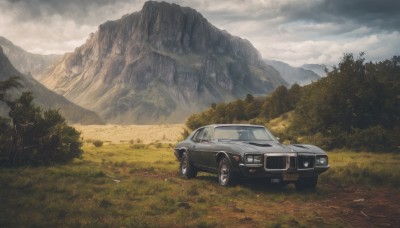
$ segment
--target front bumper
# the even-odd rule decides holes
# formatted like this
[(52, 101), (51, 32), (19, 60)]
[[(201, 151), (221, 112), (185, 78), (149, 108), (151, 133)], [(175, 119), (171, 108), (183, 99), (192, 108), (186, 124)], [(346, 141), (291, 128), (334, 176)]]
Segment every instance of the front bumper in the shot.
[[(315, 163), (316, 155), (312, 154), (305, 153), (299, 154), (294, 153), (288, 154), (275, 153), (273, 154), (263, 154), (263, 163), (254, 164), (244, 163), (240, 163), (238, 164), (241, 175), (246, 178), (261, 178), (278, 179), (285, 182), (294, 182), (302, 178), (312, 177), (317, 176), (322, 173), (329, 169), (329, 165), (321, 166)], [(303, 165), (307, 162), (307, 166)]]

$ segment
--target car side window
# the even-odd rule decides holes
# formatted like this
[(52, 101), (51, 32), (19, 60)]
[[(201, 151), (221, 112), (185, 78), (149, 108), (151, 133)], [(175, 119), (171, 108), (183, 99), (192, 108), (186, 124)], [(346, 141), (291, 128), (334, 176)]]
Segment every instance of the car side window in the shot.
[(212, 129), (213, 128), (209, 127), (205, 129), (204, 132), (203, 136), (201, 141), (204, 142), (210, 142), (212, 139)]
[(200, 129), (199, 129), (192, 138), (192, 141), (196, 142), (200, 142), (204, 132), (204, 128)]

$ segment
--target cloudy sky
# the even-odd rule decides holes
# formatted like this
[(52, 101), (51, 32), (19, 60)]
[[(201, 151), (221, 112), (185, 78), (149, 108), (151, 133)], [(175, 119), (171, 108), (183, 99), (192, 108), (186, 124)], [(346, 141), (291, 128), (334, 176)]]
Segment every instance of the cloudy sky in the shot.
[[(194, 8), (218, 28), (226, 30), (232, 34), (250, 40), (265, 58), (283, 61), (295, 66), (310, 63), (324, 64), (330, 66), (337, 64), (344, 53), (355, 53), (366, 52), (366, 60), (377, 61), (389, 58), (395, 55), (400, 55), (400, 0), (394, 0), (219, 0), (166, 0), (180, 5)], [(72, 51), (77, 47), (83, 44), (91, 32), (95, 32), (99, 24), (109, 20), (115, 20), (128, 13), (139, 11), (145, 1), (141, 0), (0, 0), (0, 35), (10, 40), (15, 44), (33, 53), (46, 54), (54, 53), (59, 54)]]

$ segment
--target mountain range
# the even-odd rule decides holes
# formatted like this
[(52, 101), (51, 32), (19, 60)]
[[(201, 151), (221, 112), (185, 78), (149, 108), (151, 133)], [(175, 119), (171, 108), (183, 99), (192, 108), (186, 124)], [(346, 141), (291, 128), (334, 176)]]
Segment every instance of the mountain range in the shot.
[(286, 63), (280, 61), (272, 60), (265, 60), (265, 62), (273, 67), (279, 72), (281, 77), (290, 85), (297, 84), (301, 85), (301, 86), (309, 84), (320, 79), (320, 76), (314, 72), (315, 71), (305, 69), (301, 67), (293, 67)]
[[(34, 98), (33, 102), (43, 108), (59, 109), (61, 113), (66, 119), (69, 123), (94, 124), (99, 124), (104, 123), (96, 113), (87, 110), (72, 103), (62, 96), (48, 89), (36, 80), (31, 76), (20, 73), (11, 63), (7, 56), (3, 53), (3, 49), (0, 45), (0, 81), (4, 81), (10, 78), (15, 76), (19, 77), (22, 88), (14, 89), (7, 92), (7, 95), (10, 96), (10, 99), (17, 98), (21, 93), (25, 91), (29, 91), (33, 93)], [(0, 115), (7, 116), (7, 111), (8, 109), (4, 103), (0, 103)]]
[[(292, 67), (282, 62), (262, 59), (260, 54), (249, 41), (233, 36), (209, 23), (200, 13), (193, 9), (163, 2), (154, 2), (150, 1), (145, 3), (141, 11), (126, 15), (117, 21), (108, 21), (100, 25), (97, 31), (89, 36), (86, 43), (63, 56), (30, 54), (1, 36), (0, 43), (12, 63), (22, 72), (31, 72), (33, 77), (50, 89), (62, 95), (74, 103), (99, 114), (106, 122), (120, 124), (171, 123), (183, 122), (191, 113), (202, 111), (212, 103), (225, 102), (235, 99), (244, 98), (246, 94), (266, 95), (279, 85), (291, 86), (294, 82), (303, 85), (318, 79), (318, 75), (305, 69)], [(31, 76), (25, 76), (30, 80), (34, 80)]]
[(149, 1), (145, 3), (141, 11), (123, 17), (115, 21), (109, 21), (99, 26), (98, 31), (90, 35), (86, 43), (79, 47), (72, 53), (65, 54), (62, 59), (37, 77), (43, 84), (81, 106), (97, 112), (107, 122), (120, 124), (145, 123), (168, 123), (183, 122), (188, 115), (202, 110), (211, 104), (245, 97), (247, 93), (258, 95), (265, 95), (280, 85), (287, 85), (276, 70), (263, 61), (260, 54), (249, 41), (234, 36), (213, 26), (196, 10), (170, 3)]
[[(314, 72), (320, 76), (321, 77), (325, 77), (326, 75), (325, 69), (328, 68), (324, 65), (318, 64), (305, 64), (300, 67), (307, 70), (310, 70)], [(328, 67), (329, 71), (330, 70), (332, 69)]]
[(0, 36), (0, 45), (2, 48), (4, 53), (8, 58), (14, 67), (20, 72), (26, 74), (30, 74), (34, 75), (43, 70), (50, 65), (62, 57), (59, 55), (46, 55), (36, 54), (30, 53), (15, 45), (9, 40), (4, 37)]

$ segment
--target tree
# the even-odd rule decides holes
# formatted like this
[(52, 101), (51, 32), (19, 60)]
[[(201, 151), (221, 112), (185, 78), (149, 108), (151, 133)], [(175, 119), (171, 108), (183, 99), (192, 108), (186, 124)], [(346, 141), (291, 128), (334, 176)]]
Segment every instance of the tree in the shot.
[(7, 91), (8, 90), (13, 88), (17, 88), (22, 87), (22, 84), (20, 82), (20, 78), (16, 76), (14, 76), (4, 81), (0, 82), (0, 101), (5, 101), (5, 95)]
[(12, 165), (21, 165), (25, 164), (38, 165), (68, 162), (74, 158), (81, 156), (82, 152), (81, 148), (82, 144), (80, 141), (80, 133), (73, 128), (67, 125), (65, 120), (61, 115), (58, 110), (50, 110), (42, 111), (42, 109), (32, 104), (33, 98), (32, 94), (28, 92), (24, 92), (19, 98), (13, 101), (7, 101), (7, 104), (10, 109), (9, 115), (11, 119), (11, 132), (10, 136), (11, 140), (7, 162)]
[[(329, 72), (325, 78), (303, 88), (301, 92), (302, 96), (296, 107), (294, 114), (294, 120), (291, 129), (301, 134), (312, 135), (320, 134), (328, 140), (330, 145), (336, 148), (347, 146), (353, 149), (366, 149), (375, 150), (380, 147), (386, 150), (393, 150), (398, 146), (395, 142), (400, 140), (398, 132), (400, 128), (400, 101), (397, 97), (400, 93), (400, 68), (396, 58), (378, 63), (366, 63), (362, 53), (355, 59), (352, 54), (345, 54), (340, 63)], [(373, 141), (368, 144), (364, 141), (367, 137)], [(378, 145), (385, 141), (385, 145)]]
[[(11, 146), (11, 139), (12, 129), (10, 125), (10, 120), (7, 119), (0, 116), (0, 130), (1, 128), (0, 135), (0, 159), (3, 160), (7, 157), (7, 153), (9, 149)], [(6, 95), (7, 90), (9, 90), (13, 88), (18, 88), (23, 86), (20, 82), (20, 78), (15, 76), (16, 77), (12, 77), (7, 80), (3, 81), (0, 82), (0, 102), (7, 102)]]

